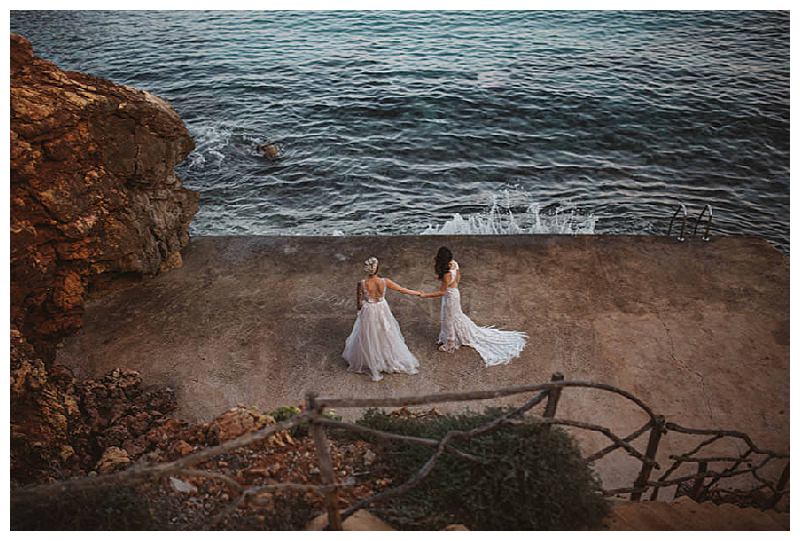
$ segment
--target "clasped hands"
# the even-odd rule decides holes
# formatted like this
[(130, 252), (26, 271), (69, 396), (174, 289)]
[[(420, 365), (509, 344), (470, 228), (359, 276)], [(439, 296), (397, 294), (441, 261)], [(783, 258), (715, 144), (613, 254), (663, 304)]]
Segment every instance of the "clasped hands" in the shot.
[[(430, 295), (420, 291), (416, 290), (410, 290), (410, 295), (415, 296), (422, 298), (426, 298), (430, 296)], [(450, 260), (448, 267), (452, 270), (459, 270), (459, 264), (454, 260)]]

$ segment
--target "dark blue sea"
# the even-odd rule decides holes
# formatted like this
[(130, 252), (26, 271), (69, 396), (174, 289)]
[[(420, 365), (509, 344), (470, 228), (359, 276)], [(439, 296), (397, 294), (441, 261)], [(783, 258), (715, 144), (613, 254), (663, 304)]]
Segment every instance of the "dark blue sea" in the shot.
[[(148, 90), (169, 100), (187, 123), (198, 147), (178, 169), (187, 186), (201, 192), (201, 208), (190, 229), (193, 234), (306, 234), (525, 233), (532, 232), (665, 234), (675, 203), (684, 202), (693, 217), (707, 204), (713, 205), (713, 234), (749, 234), (764, 237), (788, 253), (789, 245), (789, 14), (785, 12), (46, 12), (11, 12), (11, 29), (32, 40), (35, 52), (69, 70), (78, 70)], [(265, 140), (282, 143), (285, 156), (274, 163), (264, 159), (254, 147)]]

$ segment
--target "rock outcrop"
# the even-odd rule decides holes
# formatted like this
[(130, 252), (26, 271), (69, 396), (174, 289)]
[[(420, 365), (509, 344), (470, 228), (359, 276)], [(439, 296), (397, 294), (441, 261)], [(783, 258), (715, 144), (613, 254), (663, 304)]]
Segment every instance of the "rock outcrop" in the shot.
[(139, 373), (118, 368), (102, 379), (77, 382), (68, 368), (52, 364), (57, 341), (80, 328), (84, 301), (90, 288), (118, 279), (150, 275), (182, 265), (180, 251), (188, 241), (188, 225), (198, 207), (198, 194), (183, 187), (173, 169), (195, 146), (179, 115), (164, 101), (148, 93), (84, 74), (60, 70), (55, 64), (34, 56), (31, 44), (25, 38), (11, 34), (10, 202), (11, 206), (11, 470), (14, 484), (42, 481), (94, 471), (111, 471), (157, 449), (173, 455), (171, 433), (186, 426), (167, 415), (175, 409), (174, 391), (166, 387), (144, 389)]
[(243, 434), (258, 430), (275, 423), (275, 419), (272, 416), (264, 414), (256, 409), (242, 406), (236, 406), (223, 413), (211, 422), (207, 430), (207, 439), (210, 444), (217, 445), (240, 436)]
[(164, 101), (149, 93), (80, 73), (63, 71), (52, 63), (34, 56), (31, 44), (21, 36), (11, 34), (11, 150), (11, 320), (48, 364), (51, 359), (55, 342), (80, 327), (83, 304), (88, 288), (109, 275), (142, 276), (181, 265), (180, 249), (188, 242), (188, 225), (198, 207), (198, 194), (183, 187), (173, 169), (195, 146), (179, 115)]
[(107, 472), (150, 453), (168, 456), (174, 456), (174, 436), (190, 426), (170, 417), (176, 406), (174, 391), (167, 387), (144, 387), (140, 375), (135, 371), (119, 369), (102, 378), (78, 382), (69, 370), (59, 365), (47, 367), (17, 329), (11, 328), (11, 476), (14, 483), (19, 484), (47, 481), (94, 471)]

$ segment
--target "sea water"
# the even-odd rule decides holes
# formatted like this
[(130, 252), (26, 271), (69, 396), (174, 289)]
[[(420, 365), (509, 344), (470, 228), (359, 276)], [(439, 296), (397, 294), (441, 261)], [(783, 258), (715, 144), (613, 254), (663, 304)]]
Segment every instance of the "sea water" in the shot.
[[(713, 234), (756, 234), (789, 251), (789, 16), (787, 12), (114, 12), (13, 12), (10, 29), (31, 39), (36, 53), (67, 69), (83, 71), (148, 90), (169, 100), (185, 121), (198, 146), (178, 169), (187, 186), (200, 192), (200, 209), (191, 226), (191, 234), (372, 235), (438, 233), (601, 233), (664, 234), (676, 204), (683, 201), (695, 217), (706, 203), (714, 206)], [(267, 141), (282, 143), (285, 156), (275, 161), (266, 160), (255, 147)]]

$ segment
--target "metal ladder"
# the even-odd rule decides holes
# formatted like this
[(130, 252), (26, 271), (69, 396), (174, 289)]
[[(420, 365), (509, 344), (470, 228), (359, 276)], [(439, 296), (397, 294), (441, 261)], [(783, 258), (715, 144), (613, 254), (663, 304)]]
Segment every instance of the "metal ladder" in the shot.
[[(667, 236), (671, 238), (671, 233), (675, 219), (678, 215), (679, 211), (683, 213), (680, 232), (676, 240), (683, 243), (686, 239), (685, 235), (688, 216), (688, 212), (686, 207), (683, 203), (679, 203), (670, 221)], [(696, 236), (698, 227), (702, 221), (707, 210), (708, 212), (708, 217), (704, 233), (702, 239), (704, 241), (710, 241), (710, 230), (713, 219), (713, 210), (710, 204), (706, 204), (697, 219), (692, 233), (692, 237)]]

